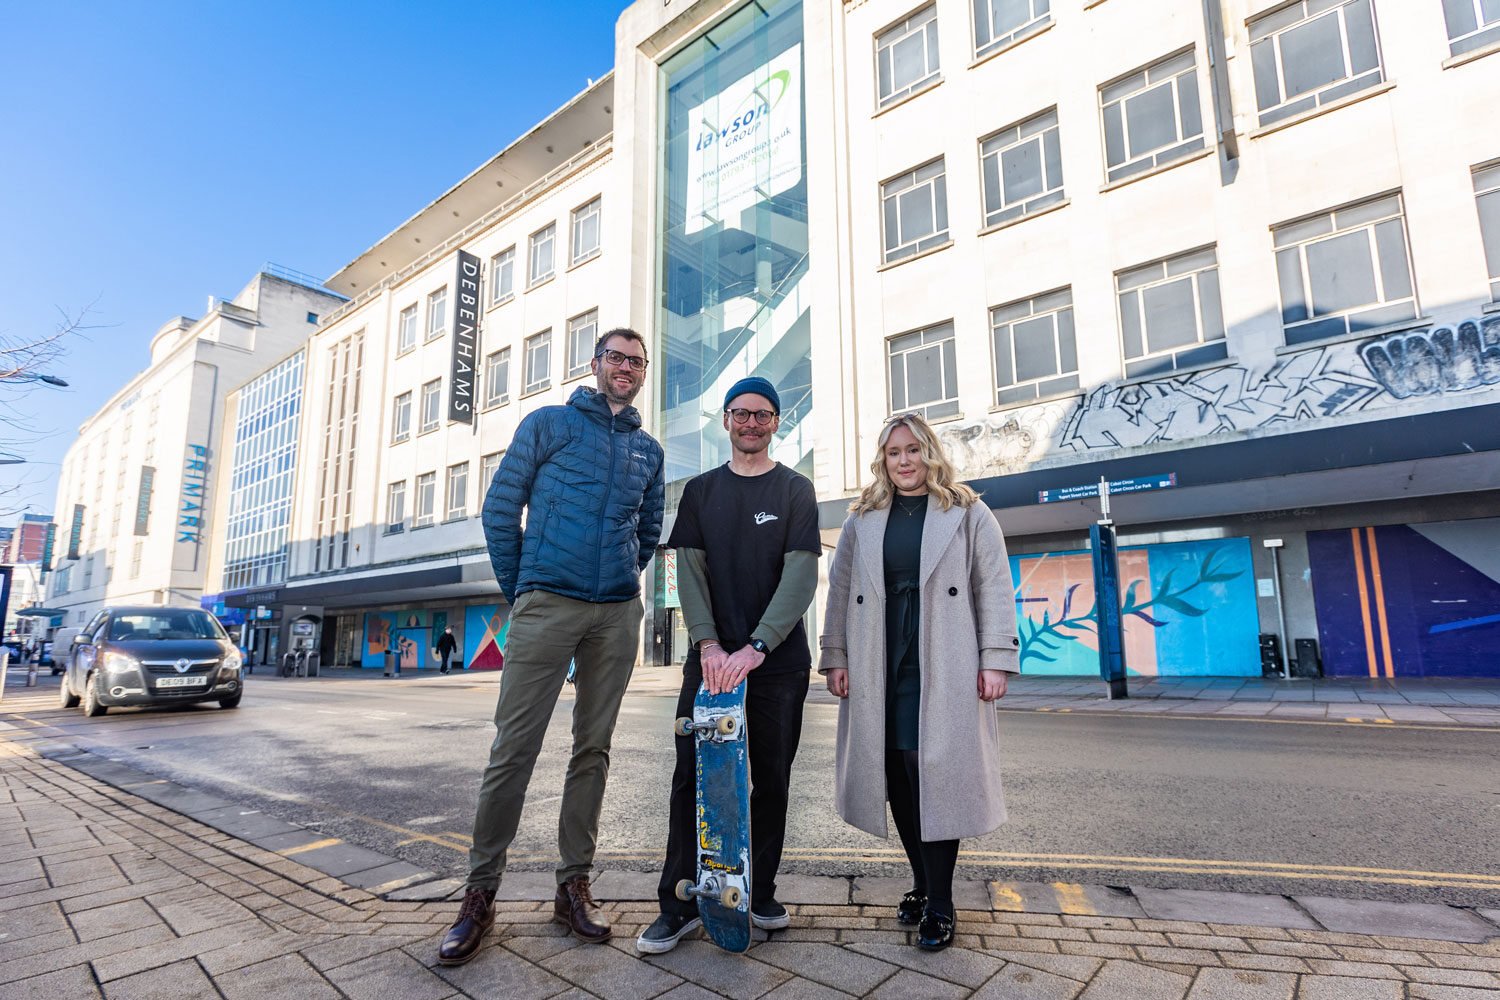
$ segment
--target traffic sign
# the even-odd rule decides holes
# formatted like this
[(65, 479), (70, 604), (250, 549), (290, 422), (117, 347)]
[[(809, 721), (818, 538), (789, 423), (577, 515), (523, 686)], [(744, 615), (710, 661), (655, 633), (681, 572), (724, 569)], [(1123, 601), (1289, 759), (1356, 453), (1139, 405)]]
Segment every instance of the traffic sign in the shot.
[[(1175, 487), (1178, 481), (1174, 472), (1160, 475), (1119, 480), (1108, 482), (1108, 489), (1111, 497), (1121, 494)], [(1038, 503), (1062, 502), (1097, 497), (1100, 492), (1100, 483), (1095, 483), (1063, 488), (1038, 491)]]

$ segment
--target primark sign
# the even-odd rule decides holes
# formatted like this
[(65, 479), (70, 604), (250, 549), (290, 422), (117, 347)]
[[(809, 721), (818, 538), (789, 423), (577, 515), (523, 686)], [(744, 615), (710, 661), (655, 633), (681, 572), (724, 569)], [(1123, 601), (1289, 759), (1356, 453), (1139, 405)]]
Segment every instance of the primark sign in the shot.
[(189, 444), (184, 467), (183, 482), (177, 522), (177, 543), (201, 544), (205, 516), (207, 493), (207, 460), (208, 450), (206, 446)]
[(448, 420), (473, 424), (477, 388), (478, 312), (480, 289), (480, 259), (476, 256), (461, 250), (457, 254), (455, 329), (451, 357)]

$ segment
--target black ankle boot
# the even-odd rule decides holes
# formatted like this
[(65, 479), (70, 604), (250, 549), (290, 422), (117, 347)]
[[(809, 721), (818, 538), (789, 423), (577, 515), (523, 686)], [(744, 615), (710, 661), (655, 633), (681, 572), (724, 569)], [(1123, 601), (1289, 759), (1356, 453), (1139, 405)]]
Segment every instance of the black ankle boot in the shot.
[(939, 912), (928, 906), (923, 912), (917, 933), (917, 945), (920, 949), (930, 951), (940, 951), (950, 946), (953, 942), (955, 921), (952, 915)]
[(927, 903), (927, 896), (923, 893), (913, 890), (904, 894), (897, 907), (896, 918), (899, 923), (906, 925), (915, 925), (919, 923)]

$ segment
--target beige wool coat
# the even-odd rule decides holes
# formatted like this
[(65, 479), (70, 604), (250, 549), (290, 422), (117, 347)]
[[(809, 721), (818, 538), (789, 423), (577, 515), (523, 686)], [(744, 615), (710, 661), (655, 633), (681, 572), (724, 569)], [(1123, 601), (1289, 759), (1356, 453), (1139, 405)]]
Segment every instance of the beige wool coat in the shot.
[[(922, 840), (935, 841), (982, 836), (1006, 821), (998, 711), (978, 697), (977, 674), (980, 669), (1019, 671), (1014, 589), (1003, 534), (991, 511), (981, 503), (942, 511), (935, 501), (928, 503), (921, 542), (918, 644), (922, 686), (918, 731), (919, 786)], [(847, 668), (850, 694), (840, 704), (837, 737), (836, 807), (845, 822), (880, 837), (888, 836), (886, 816), (885, 739), (887, 661), (883, 546), (888, 508), (847, 517), (831, 566), (818, 672)]]

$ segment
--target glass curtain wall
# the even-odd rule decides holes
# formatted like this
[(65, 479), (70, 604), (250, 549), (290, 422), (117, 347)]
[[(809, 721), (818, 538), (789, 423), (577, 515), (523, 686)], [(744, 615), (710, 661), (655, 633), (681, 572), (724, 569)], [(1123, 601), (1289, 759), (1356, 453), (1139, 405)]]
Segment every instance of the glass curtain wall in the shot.
[(782, 420), (772, 457), (811, 476), (811, 439), (803, 436), (813, 402), (810, 345), (808, 223), (802, 1), (755, 0), (724, 18), (662, 64), (662, 183), (658, 245), (661, 347), (656, 365), (660, 378), (669, 511), (689, 478), (728, 460), (727, 437), (720, 424), (725, 391), (737, 380), (751, 374), (769, 378), (781, 396)]

